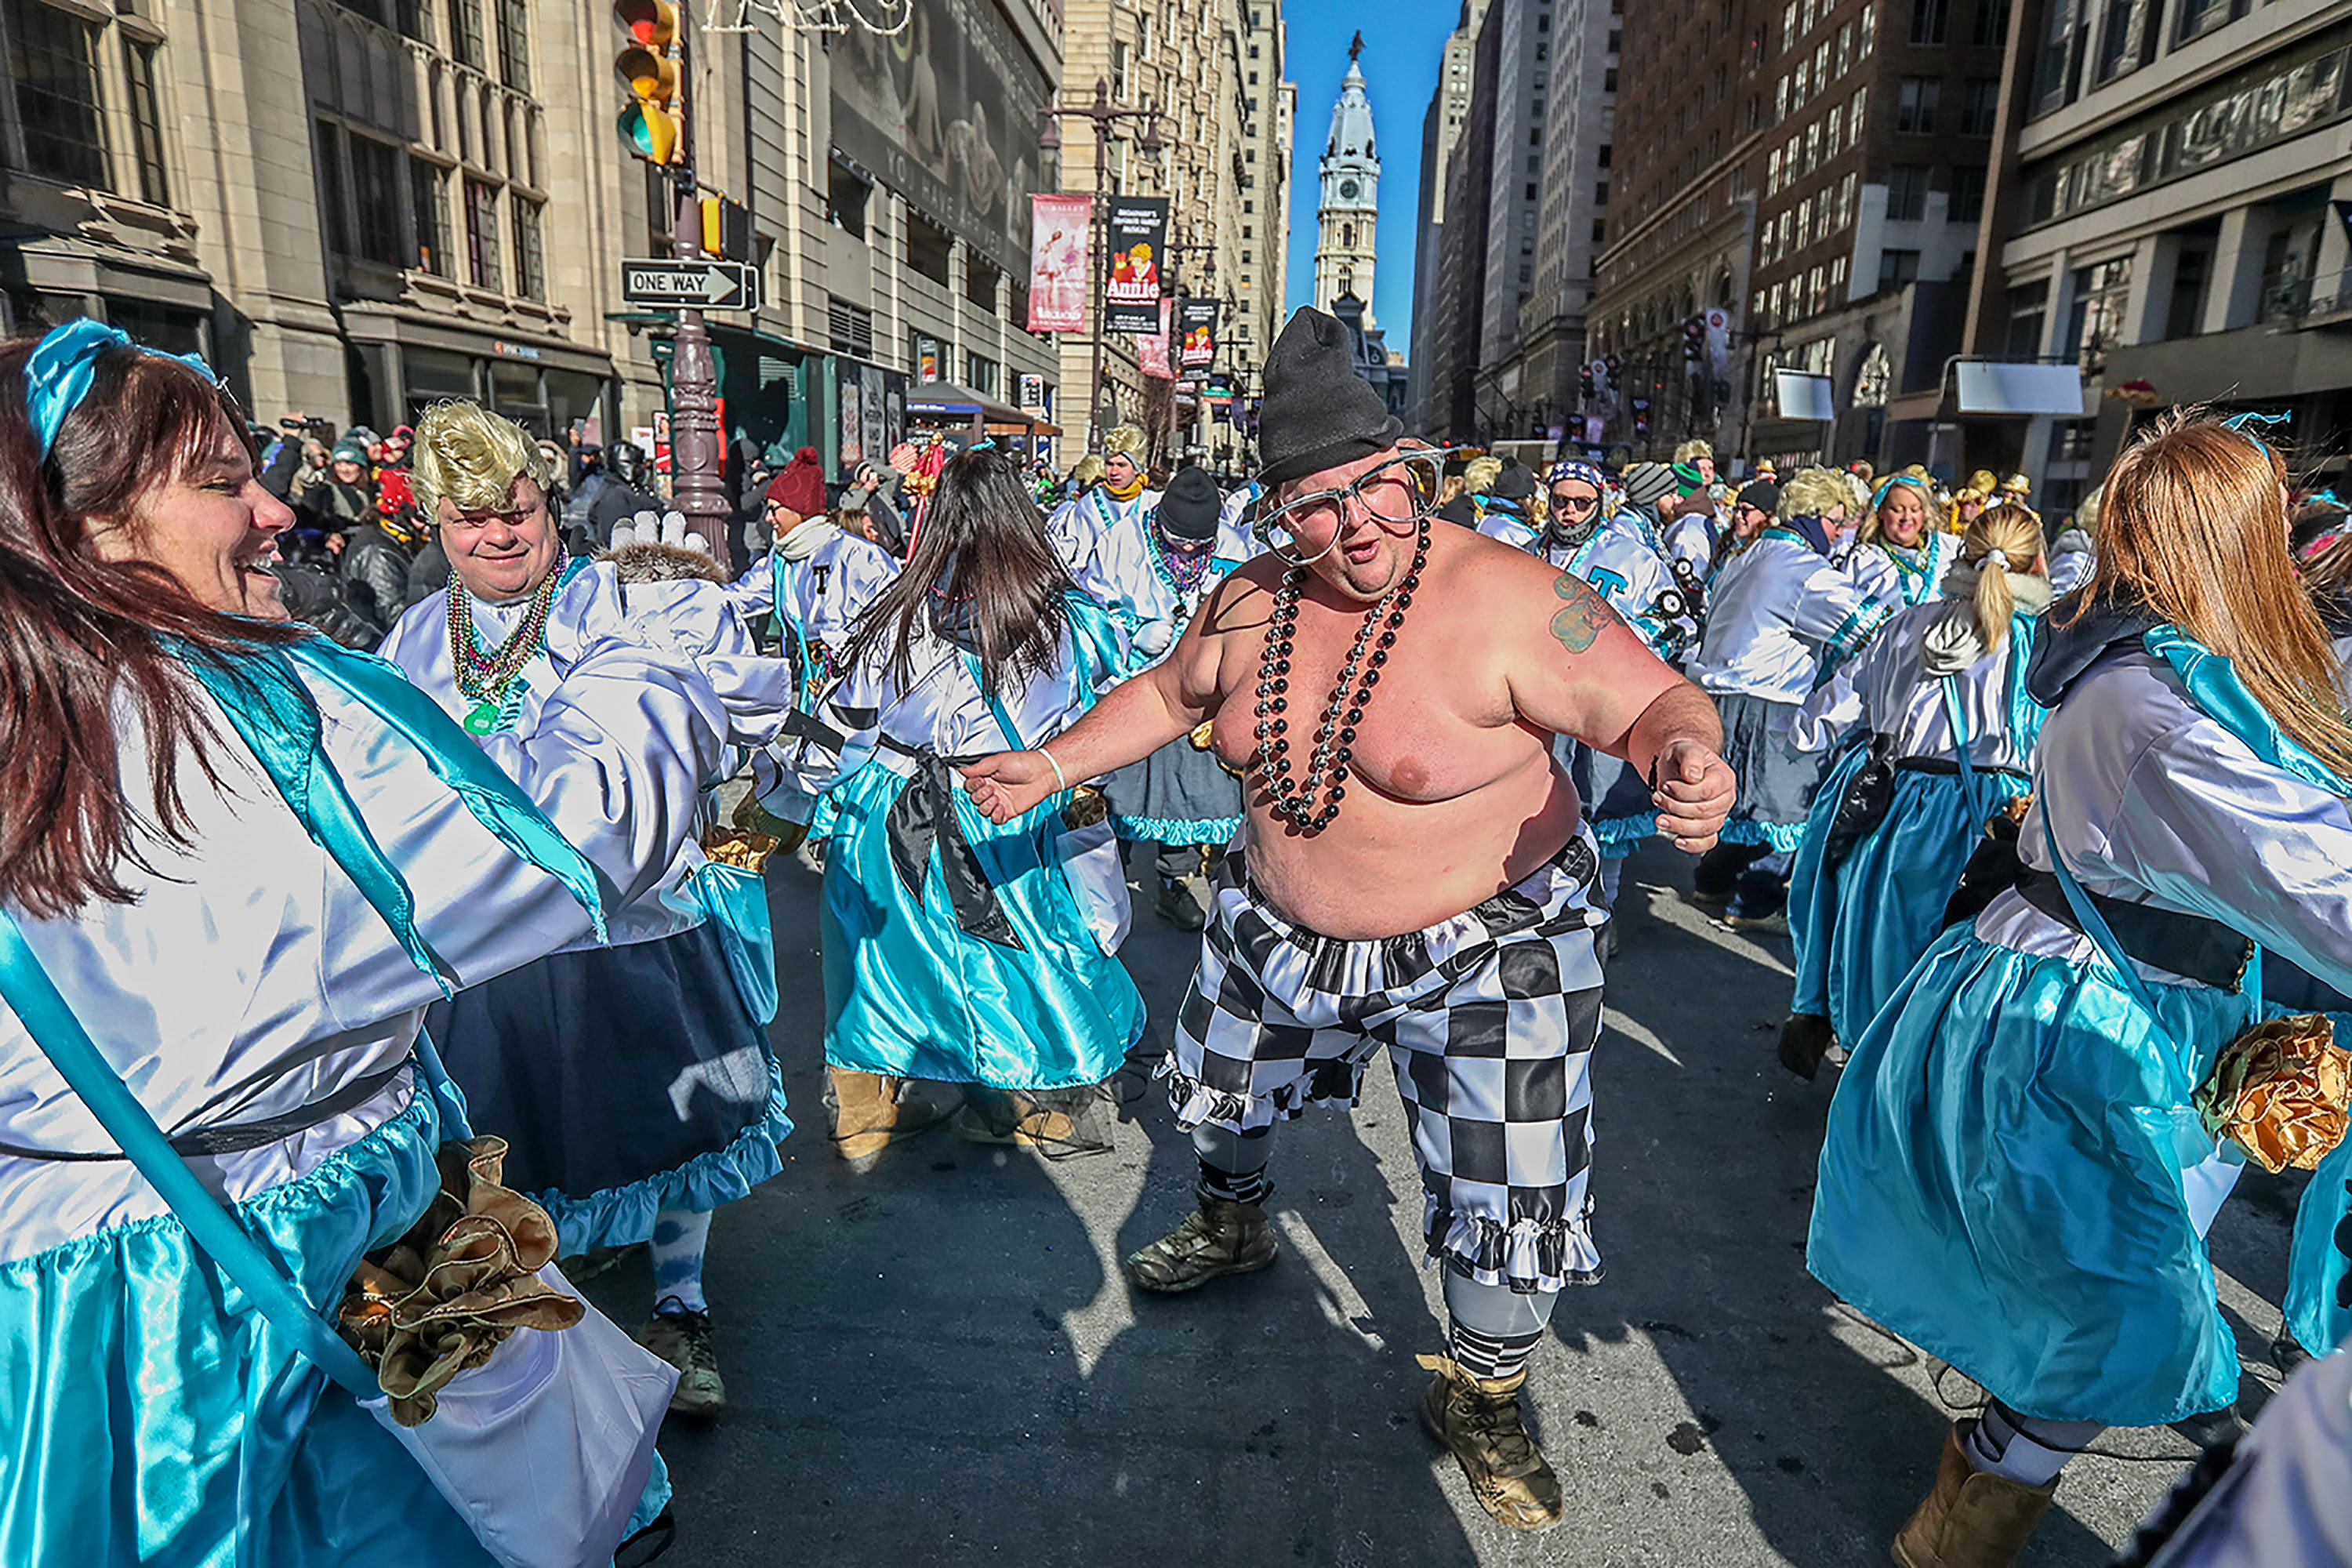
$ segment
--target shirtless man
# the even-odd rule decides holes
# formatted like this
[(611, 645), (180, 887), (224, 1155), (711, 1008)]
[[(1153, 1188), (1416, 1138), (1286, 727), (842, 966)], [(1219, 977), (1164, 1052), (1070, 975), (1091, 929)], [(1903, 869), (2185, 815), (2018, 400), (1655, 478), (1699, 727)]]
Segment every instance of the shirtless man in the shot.
[(1573, 787), (1551, 757), (1552, 734), (1570, 735), (1626, 760), (1656, 782), (1661, 829), (1692, 853), (1711, 846), (1736, 793), (1712, 702), (1660, 661), (1587, 584), (1521, 552), (1462, 529), (1430, 527), (1440, 464), (1397, 442), (1399, 426), (1350, 365), (1345, 328), (1311, 308), (1294, 316), (1272, 353), (1263, 414), (1265, 553), (1227, 577), (1164, 662), (1120, 687), (1045, 749), (984, 758), (965, 773), (975, 804), (1003, 822), (1072, 782), (1112, 772), (1208, 721), (1219, 755), (1249, 772), (1243, 846), (1221, 878), (1202, 956), (1163, 1074), (1202, 1161), (1199, 1212), (1127, 1262), (1136, 1285), (1171, 1293), (1274, 1260), (1265, 1166), (1273, 1124), (1321, 1100), (1352, 1102), (1364, 1065), (1385, 1046), (1412, 1121), (1430, 1256), (1444, 1260), (1451, 1354), (1421, 1358), (1436, 1374), (1420, 1404), (1423, 1425), (1458, 1458), (1482, 1506), (1507, 1526), (1541, 1530), (1560, 1517), (1559, 1481), (1525, 1432), (1517, 1396), (1559, 1290), (1601, 1273), (1590, 1229), (1587, 1058), (1600, 1028), (1601, 972), (1594, 939), (1608, 917), (1590, 898), (1598, 859)]

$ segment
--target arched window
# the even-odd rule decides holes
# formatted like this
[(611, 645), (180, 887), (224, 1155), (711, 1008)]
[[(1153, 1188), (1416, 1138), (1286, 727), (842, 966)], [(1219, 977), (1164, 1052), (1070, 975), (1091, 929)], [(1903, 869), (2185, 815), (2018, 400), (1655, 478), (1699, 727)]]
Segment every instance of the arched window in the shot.
[(1353, 248), (1355, 245), (1355, 226), (1350, 222), (1342, 224), (1340, 243), (1343, 248)]

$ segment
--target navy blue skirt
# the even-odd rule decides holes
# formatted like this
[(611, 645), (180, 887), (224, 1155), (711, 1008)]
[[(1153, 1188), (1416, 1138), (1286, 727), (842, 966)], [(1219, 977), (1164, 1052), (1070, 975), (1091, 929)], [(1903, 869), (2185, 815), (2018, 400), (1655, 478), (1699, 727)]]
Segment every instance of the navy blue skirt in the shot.
[(744, 1194), (782, 1168), (774, 1145), (792, 1127), (764, 1032), (733, 983), (718, 931), (708, 923), (652, 942), (554, 953), (432, 1006), (425, 1025), (467, 1100), (474, 1128), (507, 1139), (506, 1183), (545, 1205), (559, 1225), (565, 1252), (647, 1239), (661, 1208), (708, 1210)]

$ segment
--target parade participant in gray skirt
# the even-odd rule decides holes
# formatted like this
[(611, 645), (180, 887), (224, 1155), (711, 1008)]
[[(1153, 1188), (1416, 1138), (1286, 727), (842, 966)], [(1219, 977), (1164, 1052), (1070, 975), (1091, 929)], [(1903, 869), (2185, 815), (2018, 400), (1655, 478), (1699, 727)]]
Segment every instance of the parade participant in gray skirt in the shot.
[[(1218, 490), (1204, 470), (1190, 465), (1176, 473), (1154, 510), (1105, 531), (1097, 559), (1100, 581), (1117, 594), (1108, 606), (1127, 626), (1137, 651), (1154, 663), (1168, 655), (1188, 622), (1221, 581), (1255, 552), (1242, 533), (1220, 526), (1224, 511)], [(1203, 730), (1159, 749), (1106, 781), (1105, 789), (1118, 837), (1155, 845), (1159, 915), (1185, 931), (1202, 930), (1205, 918), (1192, 888), (1241, 826), (1242, 797), (1238, 779), (1209, 748)]]
[(1208, 721), (1220, 756), (1249, 772), (1244, 831), (1220, 878), (1213, 918), (1163, 1072), (1202, 1161), (1198, 1211), (1127, 1263), (1140, 1289), (1173, 1293), (1274, 1261), (1266, 1163), (1273, 1125), (1319, 1101), (1351, 1102), (1369, 1059), (1385, 1047), (1414, 1127), (1429, 1258), (1443, 1264), (1452, 1331), (1420, 1406), (1423, 1423), (1458, 1459), (1482, 1507), (1512, 1529), (1540, 1530), (1561, 1517), (1559, 1483), (1524, 1427), (1517, 1397), (1559, 1290), (1600, 1277), (1591, 1223), (1588, 1058), (1601, 1018), (1595, 851), (1550, 738), (1568, 733), (1627, 760), (1656, 784), (1662, 830), (1694, 853), (1710, 846), (1736, 792), (1711, 702), (1664, 666), (1583, 580), (1467, 530), (1433, 526), (1443, 454), (1398, 446), (1401, 426), (1351, 365), (1346, 328), (1311, 308), (1295, 315), (1274, 348), (1262, 417), (1265, 553), (1227, 576), (1162, 663), (1123, 684), (1045, 747), (983, 759), (965, 773), (975, 804), (1000, 822), (1032, 808), (1057, 787), (1132, 763)]

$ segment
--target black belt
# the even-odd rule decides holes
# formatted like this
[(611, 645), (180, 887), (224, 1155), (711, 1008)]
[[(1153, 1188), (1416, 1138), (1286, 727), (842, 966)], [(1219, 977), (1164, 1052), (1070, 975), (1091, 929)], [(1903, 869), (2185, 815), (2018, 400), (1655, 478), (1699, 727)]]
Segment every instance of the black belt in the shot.
[[(2113, 899), (2084, 889), (2084, 895), (2105, 921), (2127, 956), (2142, 963), (2224, 991), (2236, 991), (2242, 984), (2254, 949), (2252, 942), (2231, 928), (2204, 917)], [(2017, 891), (2038, 910), (2076, 932), (2083, 931), (2055, 874), (2027, 866), (2016, 883)]]
[[(1892, 764), (1896, 770), (1957, 777), (1960, 771), (1956, 758), (1935, 756), (1907, 756), (1895, 759)], [(2005, 768), (1984, 767), (1975, 770), (1979, 776), (2000, 775), (2022, 781), (2028, 776), (2020, 771)]]
[[(352, 1081), (323, 1099), (263, 1121), (195, 1130), (169, 1136), (167, 1141), (174, 1152), (185, 1157), (236, 1154), (265, 1147), (346, 1113), (373, 1100), (410, 1067), (405, 1058), (388, 1069)], [(64, 1163), (122, 1162), (129, 1157), (121, 1152), (65, 1152), (27, 1148), (0, 1142), (0, 1155), (28, 1160)]]

